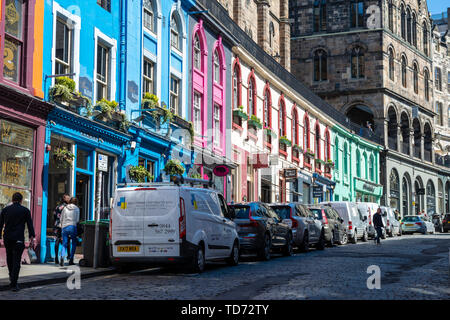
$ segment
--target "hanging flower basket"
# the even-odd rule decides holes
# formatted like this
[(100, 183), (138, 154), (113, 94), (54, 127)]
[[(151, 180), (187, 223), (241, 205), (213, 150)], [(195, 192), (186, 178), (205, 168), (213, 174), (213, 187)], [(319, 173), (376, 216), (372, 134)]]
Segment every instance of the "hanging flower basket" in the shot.
[(251, 115), (251, 116), (247, 123), (248, 123), (248, 125), (256, 129), (262, 129), (262, 125), (260, 119), (254, 115)]
[(287, 137), (283, 136), (282, 135), (279, 139), (279, 143), (282, 144), (286, 145), (287, 146), (291, 146), (292, 144), (292, 143)]
[(66, 148), (58, 148), (54, 151), (53, 155), (57, 168), (72, 168), (73, 160), (75, 157), (73, 153)]
[(181, 176), (184, 174), (185, 170), (185, 168), (181, 165), (180, 161), (170, 159), (172, 160), (168, 160), (163, 170), (167, 174), (165, 175), (170, 175), (171, 177), (176, 176)]

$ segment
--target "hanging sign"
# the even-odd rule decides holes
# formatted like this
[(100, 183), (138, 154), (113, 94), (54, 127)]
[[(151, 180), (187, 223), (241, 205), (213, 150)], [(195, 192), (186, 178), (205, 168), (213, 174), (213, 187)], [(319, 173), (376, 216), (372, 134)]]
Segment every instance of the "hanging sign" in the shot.
[(108, 170), (108, 156), (102, 154), (98, 154), (98, 170), (100, 171), (107, 172)]

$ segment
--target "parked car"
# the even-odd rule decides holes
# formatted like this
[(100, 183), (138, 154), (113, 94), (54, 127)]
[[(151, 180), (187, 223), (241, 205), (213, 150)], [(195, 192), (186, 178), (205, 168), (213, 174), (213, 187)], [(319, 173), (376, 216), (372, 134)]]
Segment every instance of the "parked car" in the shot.
[(401, 222), (402, 229), (402, 233), (406, 234), (408, 233), (412, 234), (416, 232), (419, 232), (423, 234), (432, 233), (434, 233), (434, 227), (433, 223), (432, 223), (422, 216), (414, 215), (406, 215), (408, 216), (404, 216)]
[(384, 206), (380, 207), (382, 211), (382, 217), (383, 215), (385, 225), (386, 233), (388, 236), (392, 237), (396, 235), (401, 235), (401, 233), (400, 222), (396, 219), (394, 211), (395, 209), (389, 207), (385, 207)]
[(358, 209), (355, 203), (346, 201), (338, 201), (334, 202), (323, 202), (319, 204), (324, 204), (328, 205), (335, 209), (339, 215), (344, 221), (344, 225), (347, 232), (348, 237), (352, 243), (357, 243), (358, 238), (364, 241), (368, 241), (367, 222), (367, 218), (363, 217), (361, 213)]
[(236, 223), (239, 236), (240, 248), (241, 252), (256, 252), (261, 260), (270, 260), (272, 250), (282, 250), (285, 255), (290, 256), (293, 252), (293, 234), (288, 224), (282, 222), (282, 218), (276, 214), (274, 210), (264, 203), (258, 202), (251, 202), (249, 203), (238, 204), (230, 205), (235, 211), (235, 217), (234, 222)]
[(444, 217), (442, 221), (443, 227), (443, 232), (447, 233), (450, 228), (450, 214), (447, 213)]
[(435, 231), (442, 233), (444, 232), (443, 222), (443, 218), (441, 214), (436, 214), (438, 213), (434, 214), (433, 213), (432, 219), (433, 225), (434, 223)]
[(373, 215), (376, 213), (379, 206), (377, 203), (363, 202), (356, 202), (358, 208), (363, 216), (366, 217), (368, 225), (367, 229), (369, 238), (375, 238), (376, 234), (376, 232), (375, 228), (373, 224)]
[(271, 204), (270, 206), (283, 220), (286, 223), (291, 227), (294, 245), (298, 247), (303, 252), (308, 252), (311, 245), (323, 248), (325, 244), (324, 232), (321, 220), (314, 219), (314, 215), (307, 207), (302, 204), (296, 203), (287, 203), (283, 204)]
[(185, 263), (193, 272), (203, 272), (206, 262), (216, 260), (225, 260), (231, 265), (238, 265), (240, 243), (235, 223), (231, 220), (233, 216), (233, 210), (228, 207), (222, 195), (216, 191), (211, 189), (172, 185), (151, 184), (151, 187), (132, 187), (118, 188), (115, 193), (110, 221), (111, 253), (113, 264), (123, 271), (128, 271), (131, 265), (158, 265), (178, 263)]
[(325, 205), (308, 205), (309, 210), (315, 214), (316, 218), (322, 222), (324, 229), (325, 240), (329, 246), (333, 246), (335, 242), (341, 244), (346, 244), (348, 240), (347, 232), (343, 223), (345, 221), (339, 215), (332, 207)]

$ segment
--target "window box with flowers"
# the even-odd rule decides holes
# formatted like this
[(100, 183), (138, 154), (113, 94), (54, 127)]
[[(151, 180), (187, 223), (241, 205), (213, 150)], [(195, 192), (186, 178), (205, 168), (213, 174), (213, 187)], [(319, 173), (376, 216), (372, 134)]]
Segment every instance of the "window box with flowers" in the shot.
[(161, 107), (157, 96), (148, 92), (144, 94), (141, 103), (141, 108), (150, 110), (142, 112), (148, 112), (155, 122), (158, 128), (162, 124), (172, 121), (174, 117), (173, 113), (165, 106)]
[(55, 80), (55, 85), (49, 89), (49, 94), (50, 100), (61, 105), (65, 108), (80, 115), (91, 117), (92, 113), (92, 107), (91, 100), (80, 93), (75, 91), (76, 84), (74, 80), (68, 77), (57, 77)]
[(305, 156), (306, 156), (310, 158), (314, 158), (315, 156), (315, 154), (312, 150), (308, 149), (304, 152)]
[(335, 167), (335, 163), (330, 159), (326, 161), (325, 165), (330, 168), (334, 168)]
[(315, 159), (315, 163), (318, 164), (326, 164), (326, 162), (320, 159)]
[(279, 142), (281, 145), (290, 146), (288, 147), (292, 146), (292, 142), (285, 136), (280, 136), (279, 141)]
[(271, 137), (272, 138), (276, 139), (277, 137), (276, 133), (273, 130), (273, 129), (267, 126), (265, 126), (264, 129), (264, 131), (266, 135)]
[(253, 115), (251, 115), (250, 119), (248, 121), (248, 125), (254, 128), (255, 129), (262, 129), (262, 126), (261, 121), (257, 116)]
[(293, 150), (299, 153), (303, 153), (303, 151), (302, 147), (298, 146), (300, 145), (294, 144), (293, 146)]
[(99, 112), (94, 118), (96, 120), (123, 132), (127, 132), (130, 124), (126, 117), (125, 110), (119, 110), (117, 101), (109, 101), (104, 98), (97, 102), (96, 106), (94, 107), (94, 111)]
[(245, 113), (244, 108), (243, 106), (239, 106), (238, 108), (233, 110), (233, 116), (245, 121), (248, 120), (248, 116), (246, 112)]
[(153, 177), (154, 178), (151, 174), (145, 167), (141, 166), (132, 166), (129, 170), (129, 176), (132, 181), (139, 183), (143, 183), (147, 181), (149, 182), (153, 181)]

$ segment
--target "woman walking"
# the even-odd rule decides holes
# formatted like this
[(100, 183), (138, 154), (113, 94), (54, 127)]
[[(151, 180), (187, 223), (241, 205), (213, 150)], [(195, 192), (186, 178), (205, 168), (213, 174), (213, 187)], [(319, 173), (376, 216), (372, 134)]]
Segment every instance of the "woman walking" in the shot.
[(60, 258), (60, 266), (64, 266), (64, 258), (68, 249), (68, 241), (70, 236), (72, 247), (70, 251), (70, 256), (69, 265), (74, 265), (73, 260), (77, 244), (77, 224), (79, 221), (80, 212), (78, 206), (78, 202), (77, 198), (70, 198), (70, 204), (66, 205), (62, 212), (60, 221), (61, 225), (63, 242), (63, 247), (61, 251)]

